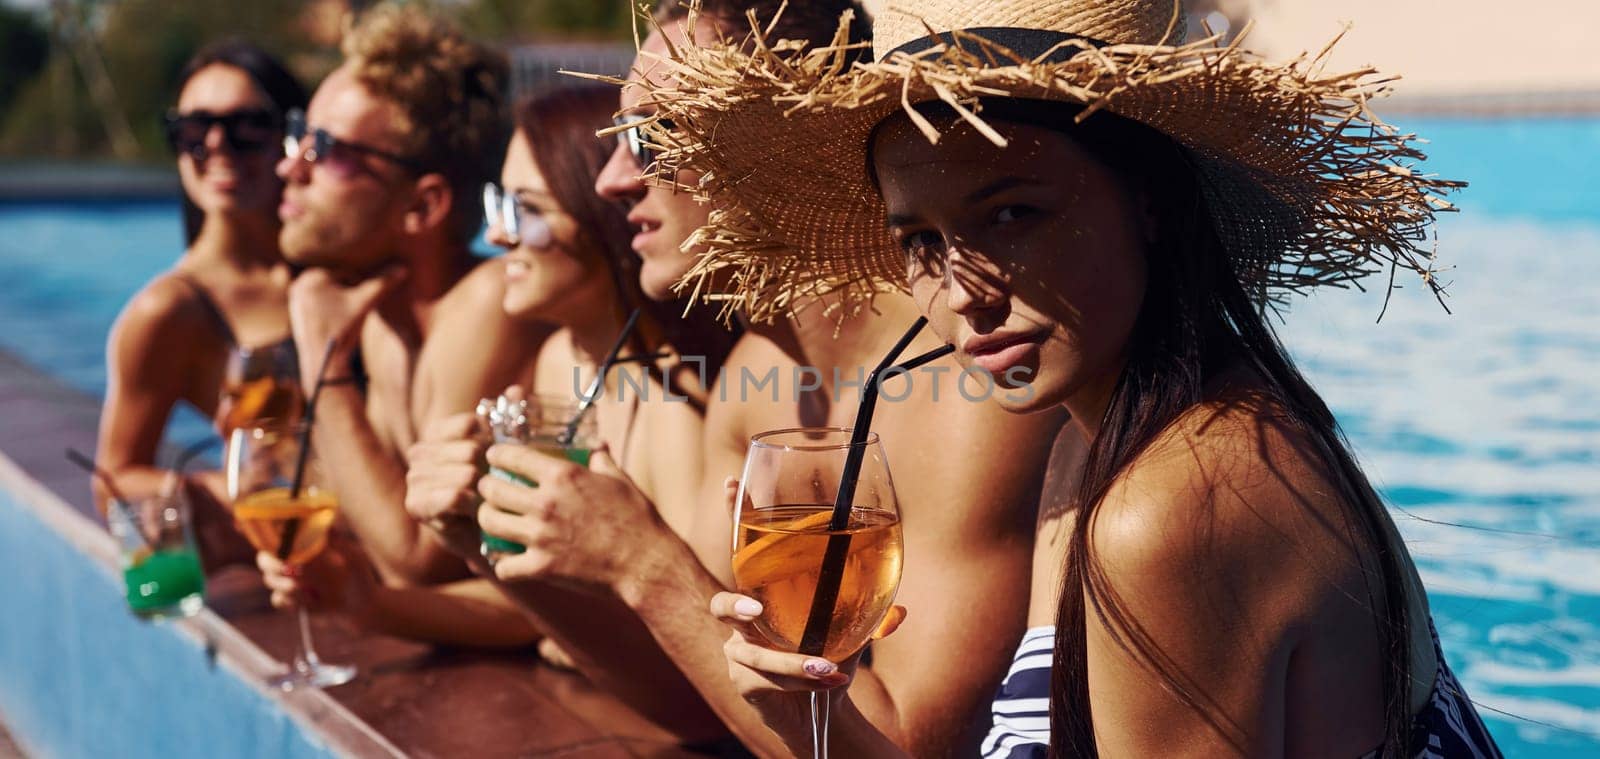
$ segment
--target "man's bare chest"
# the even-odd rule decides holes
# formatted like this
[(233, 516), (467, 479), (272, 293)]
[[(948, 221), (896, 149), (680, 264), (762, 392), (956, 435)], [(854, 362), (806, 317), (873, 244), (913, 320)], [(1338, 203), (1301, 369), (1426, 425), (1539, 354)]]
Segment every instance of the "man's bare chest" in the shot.
[(368, 376), (366, 414), (374, 433), (386, 450), (398, 457), (417, 439), (416, 424), (419, 412), (415, 403), (419, 347), (391, 331), (369, 329), (363, 337), (362, 356)]

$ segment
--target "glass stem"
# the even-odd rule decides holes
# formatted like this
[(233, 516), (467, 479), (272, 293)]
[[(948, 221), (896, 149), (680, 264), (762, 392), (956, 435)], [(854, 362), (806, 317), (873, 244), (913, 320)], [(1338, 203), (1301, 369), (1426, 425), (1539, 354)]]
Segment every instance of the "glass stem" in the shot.
[(826, 692), (811, 691), (811, 716), (814, 759), (828, 759), (828, 729), (830, 700)]
[(321, 664), (314, 649), (310, 629), (308, 612), (302, 607), (297, 610), (300, 637), (299, 642), (299, 648), (295, 662), (295, 669), (308, 671), (314, 669)]

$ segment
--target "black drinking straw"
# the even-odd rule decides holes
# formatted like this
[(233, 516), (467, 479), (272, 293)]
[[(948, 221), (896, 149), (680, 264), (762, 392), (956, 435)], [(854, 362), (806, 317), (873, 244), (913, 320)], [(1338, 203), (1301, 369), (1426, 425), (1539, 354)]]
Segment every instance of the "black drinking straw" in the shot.
[(617, 338), (599, 365), (596, 376), (587, 389), (572, 417), (556, 439), (563, 447), (570, 446), (576, 436), (578, 428), (600, 394), (604, 378), (613, 365), (618, 363), (618, 356), (626, 341), (631, 337), (641, 313), (641, 309), (635, 308), (628, 317)]
[(189, 463), (197, 456), (220, 442), (220, 439), (214, 436), (210, 436), (190, 444), (180, 452), (174, 459), (171, 469), (181, 475)]
[(110, 473), (101, 468), (88, 456), (69, 446), (65, 451), (66, 458), (98, 479), (104, 484), (112, 500), (110, 508), (120, 508), (132, 529), (132, 533), (139, 537), (141, 545), (148, 547), (149, 541), (132, 502), (126, 498), (116, 486)]
[(829, 525), (830, 535), (820, 571), (817, 588), (799, 646), (799, 653), (816, 656), (822, 654), (842, 581), (842, 576), (851, 540), (850, 535), (843, 532), (847, 527), (881, 381), (891, 372), (905, 372), (954, 352), (954, 346), (945, 345), (897, 365), (892, 364), (926, 325), (926, 318), (920, 317), (873, 371), (864, 386), (840, 483)]
[(126, 508), (131, 508), (133, 504), (117, 488), (111, 475), (99, 466), (88, 456), (69, 446), (65, 451), (66, 458), (99, 480), (103, 483), (114, 502), (122, 504)]
[[(310, 447), (310, 437), (316, 405), (326, 381), (327, 373), (336, 344), (336, 340), (329, 340), (327, 345), (313, 390), (304, 410), (304, 420), (299, 435), (299, 446), (290, 489), (290, 501), (299, 499), (303, 483)], [(300, 526), (300, 519), (289, 519), (284, 525), (277, 554), (280, 561), (285, 561), (292, 554), (293, 542)]]

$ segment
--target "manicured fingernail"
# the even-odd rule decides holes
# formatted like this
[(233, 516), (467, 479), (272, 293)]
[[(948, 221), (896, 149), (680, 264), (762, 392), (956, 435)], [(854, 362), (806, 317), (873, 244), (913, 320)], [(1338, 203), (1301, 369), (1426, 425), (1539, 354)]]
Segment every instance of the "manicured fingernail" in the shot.
[(819, 659), (808, 659), (803, 666), (805, 671), (815, 677), (822, 678), (832, 674), (836, 671), (835, 665), (827, 660)]
[(735, 612), (743, 616), (755, 618), (763, 612), (763, 605), (753, 599), (745, 598), (737, 601), (734, 607)]

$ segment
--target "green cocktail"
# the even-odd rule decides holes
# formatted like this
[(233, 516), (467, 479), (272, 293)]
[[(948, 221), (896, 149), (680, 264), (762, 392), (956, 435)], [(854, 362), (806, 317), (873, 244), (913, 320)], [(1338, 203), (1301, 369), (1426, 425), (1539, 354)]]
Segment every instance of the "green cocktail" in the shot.
[[(580, 466), (588, 467), (591, 449), (599, 442), (594, 414), (585, 415), (573, 429), (568, 429), (570, 421), (579, 415), (580, 401), (571, 397), (539, 395), (528, 398), (503, 396), (493, 400), (485, 399), (478, 405), (478, 414), (498, 444), (514, 443), (529, 446), (548, 454), (561, 456)], [(522, 544), (480, 532), (481, 540), (480, 552), (491, 560), (497, 556), (524, 553), (526, 549)], [(488, 473), (503, 480), (529, 487), (537, 487), (537, 483), (509, 471), (491, 467)]]
[(204, 571), (191, 533), (189, 508), (179, 492), (134, 498), (129, 502), (113, 499), (107, 511), (108, 527), (118, 543), (125, 588), (125, 599), (131, 611), (143, 618), (171, 618), (192, 616), (203, 607)]
[(126, 589), (126, 599), (130, 609), (140, 616), (151, 617), (188, 616), (198, 611), (203, 602), (204, 586), (204, 575), (199, 557), (195, 551), (185, 547), (152, 552), (142, 556), (135, 555), (123, 573)]
[[(549, 441), (534, 440), (527, 444), (547, 453), (563, 455), (567, 460), (584, 467), (588, 468), (591, 450), (586, 447), (577, 447), (563, 448), (553, 440)], [(502, 539), (480, 531), (482, 542), (482, 550), (485, 555), (494, 554), (519, 554), (525, 552), (525, 546), (516, 542)], [(538, 488), (537, 484), (517, 474), (494, 467), (489, 468), (491, 474), (504, 480), (531, 487)]]

